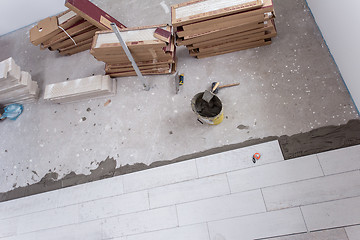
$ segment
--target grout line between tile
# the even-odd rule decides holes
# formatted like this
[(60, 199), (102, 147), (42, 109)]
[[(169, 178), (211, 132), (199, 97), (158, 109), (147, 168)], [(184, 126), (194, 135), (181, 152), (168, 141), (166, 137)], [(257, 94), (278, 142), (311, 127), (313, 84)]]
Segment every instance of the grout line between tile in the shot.
[(266, 211), (267, 212), (269, 212), (268, 208), (266, 204), (264, 196), (262, 190), (262, 188), (260, 188), (260, 190), (264, 204)]
[(299, 206), (300, 211), (305, 225), (306, 229), (308, 233), (310, 232), (305, 219), (301, 206)]
[(197, 175), (197, 179), (201, 178), (198, 176), (200, 176), (199, 173), (197, 161), (197, 159), (194, 159), (196, 169)]
[(226, 176), (227, 183), (229, 190), (229, 194), (231, 194), (232, 193), (229, 181), (228, 175), (226, 172), (225, 176)]
[(320, 160), (318, 156), (318, 154), (316, 154), (316, 158), (317, 158), (319, 164), (323, 174), (324, 177), (325, 175), (325, 174), (322, 166)]
[(349, 240), (350, 239), (346, 230), (346, 227), (343, 227), (343, 229), (347, 238), (347, 240)]
[(206, 224), (208, 234), (209, 240), (211, 240), (211, 237), (208, 223), (207, 221)]

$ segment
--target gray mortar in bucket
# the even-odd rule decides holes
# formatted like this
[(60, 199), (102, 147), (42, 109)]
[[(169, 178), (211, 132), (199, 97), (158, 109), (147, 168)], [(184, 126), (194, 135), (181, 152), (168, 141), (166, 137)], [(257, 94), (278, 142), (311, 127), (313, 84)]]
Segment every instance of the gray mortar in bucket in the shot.
[(212, 96), (214, 97), (208, 102), (202, 99), (204, 92), (203, 92), (196, 94), (191, 101), (191, 103), (193, 111), (203, 117), (210, 118), (215, 117), (221, 113), (222, 109), (222, 103), (220, 99), (216, 96)]

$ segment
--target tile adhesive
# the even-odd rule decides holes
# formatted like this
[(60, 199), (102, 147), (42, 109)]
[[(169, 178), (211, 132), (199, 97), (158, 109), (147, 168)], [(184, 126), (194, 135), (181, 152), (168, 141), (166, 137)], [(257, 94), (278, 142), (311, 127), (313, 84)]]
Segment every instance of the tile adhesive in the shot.
[[(23, 187), (19, 187), (4, 193), (0, 193), (0, 202), (6, 201), (45, 192), (103, 179), (126, 174), (183, 161), (219, 153), (262, 143), (271, 141), (278, 140), (285, 160), (337, 149), (356, 145), (360, 144), (360, 120), (351, 120), (346, 124), (335, 126), (328, 126), (315, 129), (309, 132), (296, 134), (291, 136), (272, 136), (260, 139), (254, 139), (239, 143), (216, 148), (193, 154), (185, 155), (172, 160), (166, 160), (154, 162), (149, 165), (142, 163), (137, 163), (133, 165), (126, 165), (116, 168), (116, 159), (109, 157), (101, 162), (97, 169), (91, 170), (91, 175), (77, 174), (72, 172), (61, 179), (57, 179), (58, 175), (55, 171), (47, 174), (37, 183)], [(252, 161), (252, 156), (249, 156), (249, 161)]]

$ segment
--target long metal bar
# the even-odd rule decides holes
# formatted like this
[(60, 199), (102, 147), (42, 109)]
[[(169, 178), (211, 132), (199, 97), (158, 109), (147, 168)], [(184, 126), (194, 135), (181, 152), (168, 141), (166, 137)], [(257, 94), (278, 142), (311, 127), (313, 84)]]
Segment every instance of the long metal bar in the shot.
[(133, 57), (126, 44), (122, 38), (120, 34), (120, 32), (116, 24), (115, 23), (111, 23), (111, 26), (121, 45), (131, 63), (138, 77), (141, 81), (146, 91), (148, 91), (150, 88), (141, 72), (136, 63)]

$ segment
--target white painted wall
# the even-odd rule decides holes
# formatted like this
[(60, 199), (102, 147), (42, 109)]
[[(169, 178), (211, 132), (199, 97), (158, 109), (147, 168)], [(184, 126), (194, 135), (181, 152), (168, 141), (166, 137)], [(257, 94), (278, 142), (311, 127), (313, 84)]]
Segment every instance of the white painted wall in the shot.
[(360, 8), (360, 0), (307, 0), (309, 6), (332, 54), (339, 68), (345, 82), (356, 104), (358, 109), (360, 109), (360, 47), (358, 42), (360, 38), (360, 34), (358, 22), (358, 16)]
[(0, 18), (0, 36), (23, 27), (39, 21), (49, 16), (55, 15), (67, 9), (64, 5), (66, 0), (0, 0), (0, 7), (1, 11)]

